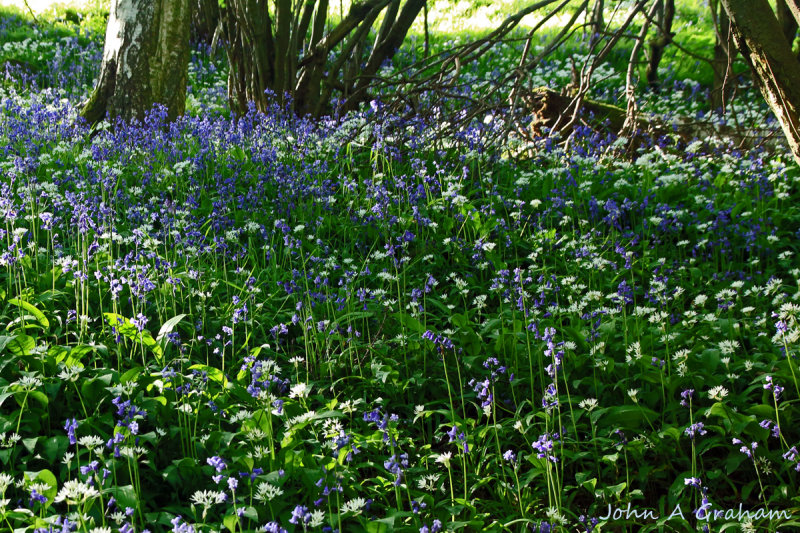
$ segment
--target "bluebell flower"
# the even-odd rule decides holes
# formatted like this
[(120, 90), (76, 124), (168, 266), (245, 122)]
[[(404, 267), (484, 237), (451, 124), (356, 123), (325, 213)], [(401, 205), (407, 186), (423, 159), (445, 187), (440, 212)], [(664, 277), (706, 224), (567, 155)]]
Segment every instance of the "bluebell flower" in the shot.
[(213, 456), (207, 459), (207, 464), (215, 468), (218, 473), (223, 471), (227, 466), (223, 458), (217, 456)]
[(143, 314), (139, 313), (135, 318), (131, 319), (131, 322), (141, 334), (143, 331), (148, 321), (148, 319)]
[(766, 376), (765, 381), (766, 381), (763, 387), (766, 390), (771, 390), (775, 400), (779, 400), (781, 395), (784, 390), (784, 387), (778, 385), (773, 383), (773, 380), (771, 376)]
[(77, 442), (75, 431), (78, 426), (77, 420), (74, 418), (70, 419), (67, 419), (66, 423), (64, 428), (67, 432), (70, 444), (75, 445)]
[(49, 499), (45, 496), (38, 493), (36, 489), (32, 489), (28, 507), (33, 508), (36, 503), (45, 504)]
[(292, 512), (292, 516), (289, 521), (291, 523), (296, 525), (299, 524), (308, 524), (311, 520), (312, 516), (307, 507), (305, 506), (297, 505)]
[(696, 435), (703, 435), (707, 434), (707, 430), (705, 430), (703, 422), (698, 422), (691, 425), (685, 429), (686, 435), (690, 437), (693, 441)]
[(178, 515), (170, 521), (173, 527), (172, 529), (172, 533), (195, 533), (195, 530), (193, 526), (187, 523), (183, 522), (182, 516)]
[(688, 407), (692, 397), (694, 396), (695, 390), (693, 389), (687, 389), (681, 392), (681, 400), (680, 405), (684, 407)]
[(259, 529), (266, 533), (289, 533), (286, 529), (281, 527), (277, 522), (273, 521), (266, 524)]

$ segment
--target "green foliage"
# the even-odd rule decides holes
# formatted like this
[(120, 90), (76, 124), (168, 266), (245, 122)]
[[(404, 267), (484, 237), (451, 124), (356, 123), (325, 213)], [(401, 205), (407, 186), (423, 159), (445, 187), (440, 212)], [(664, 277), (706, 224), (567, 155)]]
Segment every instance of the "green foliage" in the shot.
[[(600, 523), (604, 530), (677, 530), (702, 525), (691, 514), (706, 494), (714, 507), (800, 511), (797, 493), (798, 307), (800, 271), (796, 264), (800, 172), (784, 153), (737, 149), (712, 139), (690, 142), (669, 136), (637, 149), (600, 131), (580, 130), (565, 149), (541, 138), (530, 144), (512, 132), (503, 150), (485, 140), (503, 115), (485, 117), (450, 139), (437, 135), (440, 124), (375, 112), (312, 123), (277, 110), (230, 120), (223, 115), (225, 59), (196, 51), (191, 72), (193, 115), (167, 127), (154, 114), (142, 125), (90, 133), (74, 122), (74, 103), (85, 88), (66, 84), (64, 102), (15, 78), (0, 92), (0, 164), (4, 226), (0, 244), (0, 501), (23, 501), (17, 509), (0, 503), (0, 530), (44, 529), (75, 510), (80, 530), (125, 528), (116, 521), (162, 533), (189, 524), (197, 531), (254, 531), (273, 520), (289, 530), (414, 531), (440, 523), (446, 531), (515, 531), (563, 519), (562, 531), (582, 529), (580, 516), (602, 518), (609, 507), (650, 509), (659, 519), (632, 517)], [(701, 86), (680, 83), (668, 93), (641, 99), (646, 110), (693, 116), (706, 108)], [(491, 84), (493, 69), (511, 66), (520, 43), (507, 42), (461, 73), (479, 94)], [(577, 39), (531, 75), (537, 83), (561, 86), (568, 80), (570, 61), (582, 60)], [(620, 94), (622, 52), (601, 67), (593, 95), (610, 101)], [(756, 118), (764, 107), (746, 91), (735, 109)], [(792, 520), (753, 519), (755, 528), (792, 527)], [(5, 30), (16, 39), (30, 30), (13, 23)], [(688, 520), (666, 519), (680, 505)], [(435, 35), (435, 50), (453, 45)], [(739, 523), (719, 520), (720, 531)]]

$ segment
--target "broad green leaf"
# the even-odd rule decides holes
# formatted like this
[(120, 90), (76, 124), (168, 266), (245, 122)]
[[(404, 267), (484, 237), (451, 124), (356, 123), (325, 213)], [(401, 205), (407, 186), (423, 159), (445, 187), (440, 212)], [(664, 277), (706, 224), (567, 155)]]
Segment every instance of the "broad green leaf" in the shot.
[(16, 393), (12, 392), (2, 392), (4, 393), (0, 393), (0, 407), (4, 403), (6, 399), (14, 395)]
[(49, 470), (43, 469), (31, 477), (31, 479), (37, 482), (46, 484), (49, 488), (40, 493), (47, 497), (48, 501), (45, 505), (45, 507), (49, 507), (53, 502), (58, 490), (58, 484), (57, 479), (53, 473)]
[(406, 313), (395, 313), (394, 315), (403, 326), (405, 328), (411, 331), (421, 334), (425, 332), (425, 328), (420, 321)]
[(756, 418), (753, 416), (747, 416), (734, 411), (729, 407), (721, 402), (717, 402), (709, 409), (709, 416), (717, 416), (721, 418), (722, 424), (728, 431), (732, 431), (735, 435), (740, 435), (750, 423), (756, 423)]
[(130, 507), (135, 508), (137, 507), (137, 499), (135, 491), (132, 485), (126, 485), (124, 486), (114, 486), (109, 489), (109, 493), (111, 493), (117, 501), (120, 508)]
[(37, 400), (42, 406), (46, 408), (49, 404), (49, 400), (46, 394), (42, 392), (37, 390), (33, 390), (28, 393), (30, 398)]
[(394, 531), (394, 517), (391, 516), (377, 520), (373, 520), (366, 523), (366, 531), (369, 533), (389, 533)]
[(157, 343), (161, 344), (162, 349), (166, 347), (164, 345), (166, 342), (166, 336), (173, 331), (175, 327), (181, 320), (187, 316), (186, 314), (180, 314), (170, 319), (164, 323), (160, 329), (158, 334), (156, 338)]
[(135, 381), (142, 372), (143, 368), (139, 366), (132, 368), (125, 372), (120, 378), (120, 383), (124, 384)]
[(236, 514), (228, 514), (223, 519), (223, 524), (229, 531), (233, 532), (242, 528), (239, 525), (239, 519)]
[(18, 356), (27, 355), (31, 353), (35, 346), (35, 340), (27, 335), (22, 334), (9, 337), (0, 337), (0, 354), (7, 352)]
[(134, 342), (139, 343), (150, 349), (159, 361), (163, 358), (163, 349), (156, 341), (148, 330), (139, 331), (128, 318), (118, 314), (112, 313), (103, 313), (109, 325), (116, 328), (119, 333), (123, 336)]
[(44, 329), (48, 329), (50, 324), (48, 320), (42, 311), (41, 311), (31, 303), (14, 298), (9, 300), (8, 299), (8, 303), (24, 309), (28, 312), (35, 317), (38, 322)]
[(202, 364), (196, 364), (189, 366), (187, 370), (199, 370), (206, 373), (209, 379), (218, 383), (224, 386), (227, 384), (227, 380), (225, 376), (221, 370), (217, 368)]
[(659, 415), (652, 410), (640, 405), (624, 405), (622, 406), (614, 407), (607, 410), (604, 419), (613, 425), (622, 428), (630, 428), (632, 429), (641, 427), (645, 423), (651, 423), (658, 419)]
[(47, 439), (43, 442), (42, 449), (42, 455), (51, 463), (56, 463), (61, 460), (69, 445), (68, 437), (62, 435), (60, 436), (54, 436)]

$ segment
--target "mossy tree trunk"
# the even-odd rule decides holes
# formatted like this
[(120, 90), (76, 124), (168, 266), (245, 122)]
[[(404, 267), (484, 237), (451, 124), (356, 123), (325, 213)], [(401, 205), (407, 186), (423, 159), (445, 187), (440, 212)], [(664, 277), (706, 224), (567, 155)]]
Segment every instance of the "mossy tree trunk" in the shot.
[(800, 165), (800, 64), (794, 56), (768, 0), (721, 0), (722, 4), (731, 20), (734, 40), (740, 51), (750, 65), (754, 74), (754, 79), (766, 101), (777, 118), (796, 162)]
[(96, 87), (82, 111), (84, 118), (91, 124), (95, 124), (106, 118), (123, 120), (142, 119), (147, 111), (156, 103), (166, 106), (168, 119), (173, 120), (184, 112), (188, 71), (190, 22), (191, 18), (189, 0), (112, 0), (107, 29), (100, 75)]

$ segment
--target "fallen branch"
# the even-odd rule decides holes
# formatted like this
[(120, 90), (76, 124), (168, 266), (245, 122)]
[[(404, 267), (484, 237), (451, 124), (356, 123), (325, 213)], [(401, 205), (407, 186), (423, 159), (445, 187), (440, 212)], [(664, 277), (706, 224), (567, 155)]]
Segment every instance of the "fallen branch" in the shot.
[[(523, 89), (518, 98), (531, 119), (525, 134), (531, 140), (545, 136), (557, 135), (563, 139), (568, 138), (573, 131), (576, 124), (588, 126), (594, 130), (618, 134), (625, 129), (627, 109), (587, 98), (583, 99), (577, 113), (577, 120), (564, 123), (563, 119), (564, 115), (573, 113), (574, 98), (545, 87), (540, 87), (529, 91)], [(744, 149), (765, 145), (776, 147), (779, 136), (775, 136), (776, 130), (767, 128), (734, 126), (680, 117), (673, 119), (655, 116), (639, 116), (637, 120), (638, 127), (635, 132), (625, 131), (629, 148), (641, 145), (643, 141), (664, 136), (675, 136), (685, 144), (698, 140), (705, 143), (719, 142), (724, 143), (733, 143), (737, 148)]]

